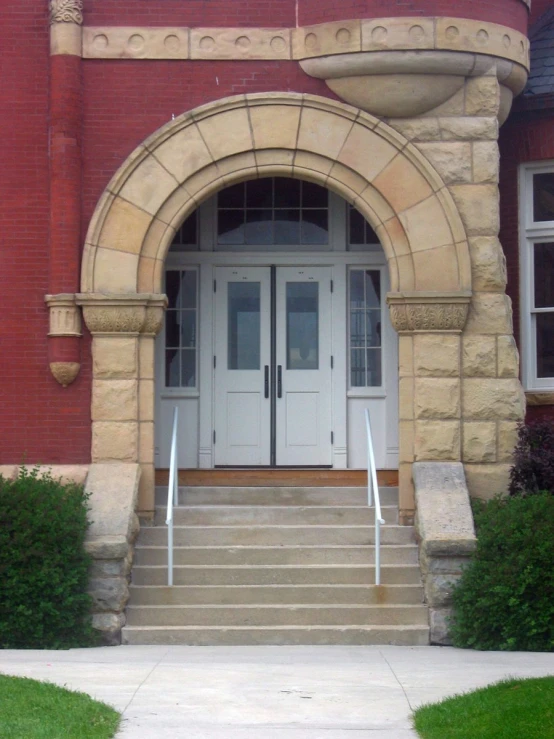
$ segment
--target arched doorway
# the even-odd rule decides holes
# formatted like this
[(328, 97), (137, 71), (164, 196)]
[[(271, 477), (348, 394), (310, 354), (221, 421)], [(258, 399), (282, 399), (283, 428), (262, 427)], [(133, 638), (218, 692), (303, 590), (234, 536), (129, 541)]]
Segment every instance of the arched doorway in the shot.
[(376, 233), (360, 212), (336, 194), (310, 181), (281, 177), (252, 179), (223, 189), (192, 213), (176, 232), (166, 260), (164, 291), (169, 298), (164, 324), (156, 342), (156, 468), (168, 468), (173, 407), (180, 407), (180, 466), (187, 468), (225, 466), (309, 466), (362, 469), (366, 464), (363, 409), (369, 406), (376, 431), (376, 455), (379, 468), (398, 468), (397, 339), (384, 301), (390, 286), (385, 256)]
[[(269, 93), (225, 99), (199, 108), (170, 122), (139, 146), (114, 176), (100, 200), (90, 225), (83, 254), (81, 303), (87, 324), (94, 336), (93, 423), (92, 460), (140, 462), (142, 468), (140, 510), (152, 510), (154, 477), (154, 337), (159, 329), (166, 300), (163, 290), (166, 257), (178, 228), (198, 206), (224, 187), (262, 177), (290, 177), (323, 186), (351, 203), (374, 228), (387, 260), (390, 283), (389, 301), (393, 326), (407, 340), (399, 355), (410, 351), (412, 332), (449, 332), (459, 354), (459, 335), (465, 323), (471, 292), (471, 267), (465, 232), (455, 203), (439, 175), (418, 150), (389, 126), (369, 115), (345, 105), (319, 97), (289, 93)], [(414, 510), (411, 474), (416, 423), (414, 414), (419, 388), (411, 366), (400, 401), (407, 410), (399, 425), (401, 509)], [(444, 429), (459, 437), (460, 413), (441, 410), (438, 434)]]

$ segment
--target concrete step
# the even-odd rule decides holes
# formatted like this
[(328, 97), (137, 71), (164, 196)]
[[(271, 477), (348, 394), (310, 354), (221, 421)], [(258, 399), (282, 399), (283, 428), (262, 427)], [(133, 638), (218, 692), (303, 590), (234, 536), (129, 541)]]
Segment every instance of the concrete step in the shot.
[(423, 603), (424, 595), (422, 585), (390, 585), (386, 586), (362, 585), (298, 585), (226, 586), (139, 586), (133, 585), (130, 589), (130, 606), (149, 605), (229, 605), (262, 603), (267, 604), (347, 604), (396, 604), (415, 605)]
[[(375, 581), (374, 566), (365, 565), (341, 565), (261, 566), (223, 566), (219, 565), (181, 566), (174, 567), (174, 585), (304, 585), (329, 585), (340, 584), (353, 585), (357, 584), (372, 585)], [(381, 568), (381, 582), (386, 585), (399, 584), (421, 584), (419, 565), (397, 565), (386, 565)], [(132, 573), (132, 585), (167, 585), (167, 566), (134, 566)]]
[[(214, 546), (257, 545), (264, 546), (297, 545), (365, 545), (374, 543), (375, 529), (370, 526), (321, 526), (317, 525), (305, 526), (265, 526), (253, 525), (249, 526), (204, 526), (176, 527), (174, 531), (181, 541), (191, 546)], [(393, 538), (392, 529), (407, 528), (411, 541), (414, 537), (413, 528), (392, 526), (382, 526), (382, 541), (390, 542), (389, 536)], [(138, 545), (143, 541), (139, 533)], [(408, 534), (399, 534), (400, 539)], [(165, 531), (165, 527), (160, 528)]]
[(389, 625), (417, 625), (426, 626), (428, 622), (428, 611), (424, 605), (360, 605), (356, 604), (340, 605), (321, 604), (299, 605), (251, 604), (234, 606), (222, 605), (155, 605), (129, 606), (126, 611), (126, 625), (131, 626), (284, 626), (290, 625), (307, 626), (345, 626), (385, 624)]
[[(179, 487), (179, 505), (247, 505), (258, 506), (262, 505), (279, 506), (320, 506), (339, 505), (354, 506), (367, 505), (367, 487), (211, 487), (195, 486), (195, 487)], [(380, 487), (379, 492), (382, 505), (398, 505), (398, 487)], [(167, 487), (156, 487), (156, 504), (163, 507), (167, 502)]]
[[(174, 565), (251, 565), (255, 566), (278, 565), (375, 564), (375, 549), (371, 546), (313, 546), (276, 546), (256, 547), (250, 546), (222, 547), (174, 547)], [(419, 560), (418, 547), (414, 544), (406, 545), (385, 545), (381, 547), (381, 564), (417, 564)], [(167, 547), (141, 546), (135, 549), (135, 564), (140, 566), (157, 565), (166, 565), (168, 554)]]
[[(196, 506), (178, 507), (174, 509), (174, 524), (186, 526), (220, 526), (287, 525), (372, 525), (375, 521), (374, 510), (365, 506), (233, 506), (217, 506)], [(386, 523), (393, 524), (398, 523), (398, 508), (394, 506), (382, 506), (382, 516)], [(166, 519), (166, 507), (157, 507), (155, 514), (155, 524), (164, 524)]]
[[(353, 527), (285, 526), (217, 527), (188, 527), (174, 526), (174, 546), (198, 546), (261, 545), (272, 546), (319, 545), (360, 545), (373, 544), (375, 540), (375, 526)], [(383, 545), (402, 545), (415, 543), (415, 532), (413, 527), (391, 524), (381, 527), (381, 541)], [(137, 546), (167, 546), (167, 527), (162, 524), (158, 526), (141, 526)]]
[(122, 630), (123, 644), (144, 645), (164, 644), (173, 645), (217, 646), (254, 645), (374, 645), (427, 646), (429, 642), (429, 627), (418, 625), (390, 626), (385, 625), (365, 626), (302, 626), (295, 625), (287, 627), (187, 627), (151, 627), (125, 626)]

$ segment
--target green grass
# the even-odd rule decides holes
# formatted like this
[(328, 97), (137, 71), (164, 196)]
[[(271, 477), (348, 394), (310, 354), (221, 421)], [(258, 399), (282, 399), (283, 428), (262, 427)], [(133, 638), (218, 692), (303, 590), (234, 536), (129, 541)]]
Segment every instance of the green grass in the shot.
[(29, 679), (0, 675), (0, 738), (5, 739), (111, 739), (119, 727), (120, 715), (113, 708), (94, 700), (85, 694), (67, 690), (48, 683), (44, 683)]
[(554, 739), (554, 677), (520, 680), (515, 679), (503, 681), (467, 694), (455, 696), (439, 703), (425, 705), (414, 711), (414, 726), (423, 739)]

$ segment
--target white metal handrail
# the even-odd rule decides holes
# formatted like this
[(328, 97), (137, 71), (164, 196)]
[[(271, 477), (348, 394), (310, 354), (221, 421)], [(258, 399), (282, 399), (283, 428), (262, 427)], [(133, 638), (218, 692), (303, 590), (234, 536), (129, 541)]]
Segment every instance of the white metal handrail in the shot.
[(178, 415), (178, 408), (176, 405), (174, 409), (170, 458), (169, 481), (168, 485), (167, 508), (166, 524), (168, 528), (168, 586), (173, 586), (173, 509), (178, 503), (178, 468), (177, 445)]
[(368, 506), (372, 506), (374, 498), (375, 508), (375, 584), (380, 586), (380, 526), (386, 524), (381, 514), (381, 508), (373, 444), (370, 419), (369, 409), (365, 408), (365, 413), (367, 440), (367, 460), (368, 490)]

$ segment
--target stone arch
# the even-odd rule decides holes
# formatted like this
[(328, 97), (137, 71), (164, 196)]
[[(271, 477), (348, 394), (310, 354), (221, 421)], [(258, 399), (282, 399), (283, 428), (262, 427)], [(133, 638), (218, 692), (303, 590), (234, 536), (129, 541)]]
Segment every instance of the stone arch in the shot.
[(370, 114), (322, 97), (292, 93), (262, 93), (223, 99), (188, 112), (159, 129), (132, 153), (110, 181), (98, 204), (87, 233), (82, 266), (82, 293), (126, 295), (161, 293), (164, 260), (177, 227), (200, 203), (221, 188), (242, 180), (277, 175), (308, 179), (335, 191), (360, 210), (379, 235), (389, 264), (392, 291), (396, 293), (425, 292), (466, 295), (471, 288), (471, 270), (468, 243), (459, 213), (441, 177), (422, 154), (399, 133)]

